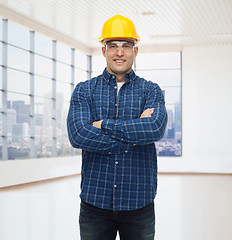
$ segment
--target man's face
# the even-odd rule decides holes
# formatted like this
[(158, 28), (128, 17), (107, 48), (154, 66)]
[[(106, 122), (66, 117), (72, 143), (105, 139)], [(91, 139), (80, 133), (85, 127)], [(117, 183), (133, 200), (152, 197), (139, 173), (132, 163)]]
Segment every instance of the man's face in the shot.
[(133, 43), (128, 41), (122, 40), (124, 41), (115, 40), (113, 40), (106, 43), (105, 47), (102, 48), (103, 55), (106, 59), (107, 65), (107, 69), (111, 74), (120, 75), (124, 75), (132, 70), (132, 66), (135, 58), (137, 55), (138, 51), (138, 47), (135, 47)]

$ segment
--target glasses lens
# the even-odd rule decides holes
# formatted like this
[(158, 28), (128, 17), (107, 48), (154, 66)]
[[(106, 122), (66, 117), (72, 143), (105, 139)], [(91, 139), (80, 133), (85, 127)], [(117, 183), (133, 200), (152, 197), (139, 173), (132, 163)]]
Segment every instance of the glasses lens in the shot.
[(106, 45), (106, 49), (111, 52), (116, 52), (121, 46), (121, 49), (125, 52), (129, 53), (133, 51), (134, 47), (134, 44), (130, 42), (107, 42)]

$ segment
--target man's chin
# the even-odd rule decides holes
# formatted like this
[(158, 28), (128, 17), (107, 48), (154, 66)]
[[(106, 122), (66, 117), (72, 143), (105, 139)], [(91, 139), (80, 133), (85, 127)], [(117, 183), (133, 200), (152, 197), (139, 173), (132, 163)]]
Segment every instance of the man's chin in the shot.
[(130, 69), (124, 69), (116, 68), (118, 69), (113, 69), (114, 74), (119, 75), (125, 75), (125, 74), (130, 72), (132, 70)]

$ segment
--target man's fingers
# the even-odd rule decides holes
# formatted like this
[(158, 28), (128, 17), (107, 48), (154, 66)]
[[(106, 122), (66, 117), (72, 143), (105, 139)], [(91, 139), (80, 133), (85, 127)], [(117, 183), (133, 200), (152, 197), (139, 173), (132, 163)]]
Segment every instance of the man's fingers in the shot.
[(152, 113), (154, 112), (154, 108), (150, 108), (146, 109), (141, 115), (140, 118), (151, 117)]
[(154, 110), (154, 108), (150, 108), (146, 109), (143, 113), (147, 113), (155, 111)]

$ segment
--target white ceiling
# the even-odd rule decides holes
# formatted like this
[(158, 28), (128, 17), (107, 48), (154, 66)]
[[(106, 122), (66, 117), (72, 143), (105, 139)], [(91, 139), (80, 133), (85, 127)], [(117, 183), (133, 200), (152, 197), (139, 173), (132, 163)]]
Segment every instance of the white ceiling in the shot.
[(100, 35), (103, 23), (109, 18), (116, 14), (120, 14), (130, 18), (134, 23), (141, 38), (140, 48), (143, 51), (157, 51), (180, 50), (185, 46), (193, 46), (217, 44), (232, 44), (232, 0), (128, 0), (124, 1), (110, 0), (0, 0), (0, 15), (11, 20), (15, 21), (28, 27), (33, 30), (38, 31), (86, 52), (90, 54), (96, 53), (100, 50), (100, 45), (97, 40)]

